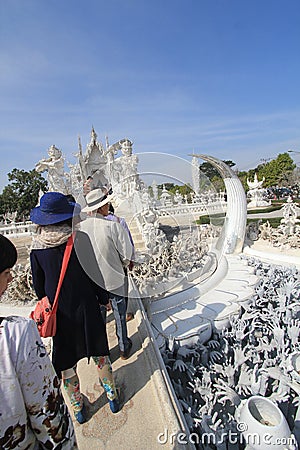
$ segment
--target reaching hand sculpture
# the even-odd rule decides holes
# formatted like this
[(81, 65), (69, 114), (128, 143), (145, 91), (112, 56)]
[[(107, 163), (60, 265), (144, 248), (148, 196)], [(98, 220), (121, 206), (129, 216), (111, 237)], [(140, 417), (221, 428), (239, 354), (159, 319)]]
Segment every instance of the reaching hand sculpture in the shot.
[(215, 436), (214, 443), (217, 450), (226, 450), (227, 448), (226, 439), (227, 431), (222, 422), (222, 419), (219, 418), (217, 413), (212, 414), (214, 415), (204, 414), (200, 423), (202, 429), (204, 433), (208, 436), (210, 442), (210, 436)]
[(185, 363), (181, 360), (177, 359), (174, 364), (173, 367), (173, 371), (179, 370), (181, 372), (185, 372), (187, 369), (187, 367)]
[(219, 401), (224, 404), (228, 401), (232, 404), (232, 405), (237, 406), (241, 403), (241, 399), (239, 395), (236, 392), (236, 391), (231, 388), (226, 384), (224, 380), (219, 380), (219, 383), (215, 383), (213, 386), (218, 390), (215, 394), (215, 398)]
[(273, 334), (274, 338), (280, 349), (283, 349), (284, 347), (284, 330), (280, 327), (279, 323), (272, 323), (268, 325)]
[(242, 319), (238, 321), (237, 326), (235, 331), (237, 340), (240, 341), (242, 341), (249, 333), (250, 332), (246, 332), (247, 324), (248, 323), (244, 320)]
[(251, 390), (252, 384), (252, 371), (247, 365), (243, 364), (240, 369), (240, 373), (239, 378), (237, 384), (237, 393), (240, 395), (245, 395), (243, 396), (250, 395), (252, 390), (252, 388)]
[(296, 345), (298, 342), (298, 340), (300, 332), (300, 321), (295, 319), (290, 321), (287, 326), (287, 333), (290, 339), (293, 346), (297, 346)]
[(215, 349), (220, 348), (220, 345), (219, 341), (213, 339), (211, 340), (207, 343), (207, 347), (210, 349)]
[(212, 351), (210, 352), (209, 353), (209, 359), (213, 364), (219, 361), (223, 358), (223, 354), (221, 352), (217, 351)]
[(252, 354), (253, 354), (253, 349), (252, 349), (247, 346), (246, 345), (243, 349), (240, 345), (235, 345), (233, 348), (234, 353), (234, 357), (235, 365), (238, 366), (242, 366), (246, 361), (250, 359)]
[[(199, 430), (200, 436), (202, 432), (213, 433), (216, 439), (231, 428), (237, 431), (235, 427), (236, 422), (230, 419), (241, 403), (251, 396), (258, 395), (268, 398), (277, 403), (286, 402), (293, 403), (295, 396), (300, 396), (300, 376), (297, 372), (298, 363), (300, 327), (299, 313), (300, 309), (299, 302), (300, 297), (298, 272), (293, 269), (277, 267), (251, 259), (250, 263), (262, 279), (250, 304), (240, 318), (231, 320), (231, 329), (222, 331), (205, 344), (198, 343), (192, 348), (178, 348), (177, 357), (182, 360), (175, 365), (175, 369), (184, 374), (181, 378), (187, 381), (180, 386), (185, 393), (182, 406), (191, 430)], [(207, 443), (205, 448), (210, 450), (214, 448), (222, 449), (221, 442), (213, 447)], [(176, 380), (176, 390), (178, 390), (178, 381)]]
[(201, 380), (198, 376), (193, 381), (188, 383), (189, 385), (192, 389), (194, 393), (198, 393), (204, 399), (205, 403), (210, 404), (213, 399), (214, 395), (212, 391), (212, 384), (209, 373), (204, 371), (203, 375)]
[(268, 376), (267, 374), (263, 374), (260, 370), (258, 364), (255, 364), (255, 365), (252, 372), (251, 391), (252, 395), (260, 395), (265, 396), (265, 395), (267, 388)]
[(185, 346), (181, 346), (178, 351), (177, 354), (178, 356), (182, 356), (182, 357), (186, 358), (190, 356), (194, 356), (198, 358), (200, 358), (200, 355), (198, 351), (197, 353), (197, 350), (193, 348), (189, 348)]

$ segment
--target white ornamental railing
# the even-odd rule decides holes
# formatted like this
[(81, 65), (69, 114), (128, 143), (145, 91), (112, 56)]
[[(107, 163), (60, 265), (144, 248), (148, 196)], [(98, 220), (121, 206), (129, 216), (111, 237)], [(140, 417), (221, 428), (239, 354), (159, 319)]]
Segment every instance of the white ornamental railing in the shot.
[(25, 221), (27, 222), (19, 222), (7, 224), (0, 224), (0, 234), (7, 236), (13, 237), (23, 235), (31, 235), (33, 234), (36, 227), (37, 226), (30, 221)]
[(193, 215), (197, 214), (201, 215), (221, 213), (226, 211), (226, 202), (219, 203), (221, 202), (217, 202), (213, 203), (206, 204), (200, 203), (196, 204), (192, 203), (188, 203), (179, 205), (165, 206), (156, 206), (157, 211), (160, 216), (187, 215)]

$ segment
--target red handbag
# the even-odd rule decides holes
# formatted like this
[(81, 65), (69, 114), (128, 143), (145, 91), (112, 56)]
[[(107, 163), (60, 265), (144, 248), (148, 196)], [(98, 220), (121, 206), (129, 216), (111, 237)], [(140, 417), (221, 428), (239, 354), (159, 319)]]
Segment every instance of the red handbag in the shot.
[(38, 301), (34, 310), (30, 314), (30, 318), (34, 320), (36, 323), (39, 333), (41, 337), (51, 337), (55, 336), (56, 332), (56, 315), (58, 304), (58, 299), (60, 290), (65, 274), (69, 260), (72, 249), (75, 236), (74, 232), (69, 238), (67, 242), (63, 258), (61, 271), (53, 305), (51, 305), (49, 300), (47, 296)]

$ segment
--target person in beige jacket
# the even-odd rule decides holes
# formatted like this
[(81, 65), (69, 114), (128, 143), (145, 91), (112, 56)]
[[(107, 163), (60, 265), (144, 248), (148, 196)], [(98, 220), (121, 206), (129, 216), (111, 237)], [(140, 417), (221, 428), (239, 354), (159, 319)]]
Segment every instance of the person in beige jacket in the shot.
[(110, 221), (105, 219), (107, 206), (114, 196), (104, 194), (102, 189), (95, 189), (86, 195), (87, 206), (81, 210), (89, 214), (87, 218), (81, 222), (80, 226), (81, 230), (87, 233), (92, 243), (96, 257), (103, 279), (103, 288), (108, 291), (116, 323), (116, 327), (121, 359), (128, 359), (132, 345), (131, 341), (128, 337), (126, 319), (126, 298), (127, 294), (126, 289), (124, 268), (129, 266), (132, 256), (132, 246), (128, 234), (118, 222)]

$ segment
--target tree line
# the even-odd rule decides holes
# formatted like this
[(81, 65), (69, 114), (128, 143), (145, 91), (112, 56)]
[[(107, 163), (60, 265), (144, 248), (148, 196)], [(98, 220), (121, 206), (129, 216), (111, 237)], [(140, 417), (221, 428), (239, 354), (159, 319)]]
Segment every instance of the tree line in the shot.
[[(296, 166), (293, 160), (288, 153), (282, 153), (277, 156), (277, 158), (265, 163), (259, 165), (255, 168), (248, 171), (240, 171), (236, 168), (236, 164), (231, 160), (223, 160), (233, 171), (239, 178), (246, 192), (249, 190), (247, 179), (253, 181), (256, 172), (259, 181), (265, 179), (263, 186), (265, 188), (288, 187), (288, 186), (299, 185), (299, 174), (295, 174), (294, 170)], [(225, 187), (223, 180), (217, 169), (208, 162), (204, 162), (199, 167), (201, 174), (204, 174), (213, 185), (216, 191), (223, 191)], [(192, 187), (187, 184), (180, 186), (173, 183), (166, 183), (157, 186), (161, 190), (164, 186), (170, 193), (175, 194), (177, 190), (183, 196), (190, 193), (192, 191)], [(200, 191), (208, 186), (207, 182), (200, 177)]]

